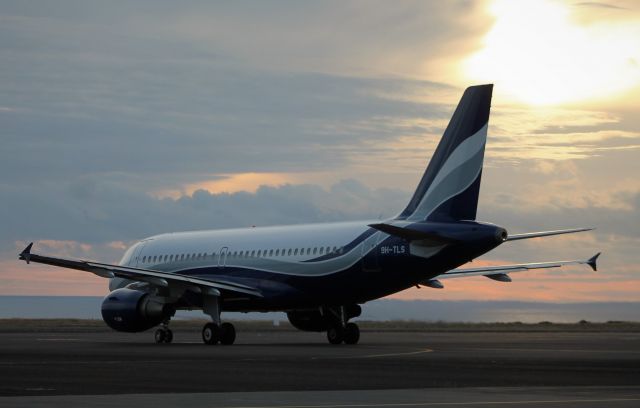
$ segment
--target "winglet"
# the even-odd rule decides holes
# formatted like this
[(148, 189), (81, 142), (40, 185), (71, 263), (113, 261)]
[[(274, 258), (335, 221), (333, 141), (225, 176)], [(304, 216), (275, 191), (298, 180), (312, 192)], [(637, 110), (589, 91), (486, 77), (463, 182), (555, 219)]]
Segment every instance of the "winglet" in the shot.
[(598, 257), (600, 256), (601, 252), (599, 252), (588, 260), (586, 263), (594, 270), (592, 271), (597, 271), (597, 266), (596, 262)]
[(19, 259), (21, 260), (25, 260), (28, 265), (30, 262), (31, 253), (30, 252), (33, 245), (33, 242), (31, 242), (19, 255)]

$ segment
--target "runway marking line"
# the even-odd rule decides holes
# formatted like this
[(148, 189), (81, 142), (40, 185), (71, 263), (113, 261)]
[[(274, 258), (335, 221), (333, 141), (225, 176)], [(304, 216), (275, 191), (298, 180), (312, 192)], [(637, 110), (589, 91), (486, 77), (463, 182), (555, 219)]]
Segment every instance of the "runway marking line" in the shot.
[(404, 356), (421, 354), (430, 353), (434, 351), (431, 349), (425, 349), (409, 352), (392, 353), (380, 354), (360, 355), (354, 356), (343, 356), (331, 357), (333, 356), (325, 357), (311, 357), (312, 360), (323, 359), (357, 359), (376, 358), (389, 357)]
[(40, 341), (82, 341), (82, 339), (76, 338), (38, 338), (35, 340)]
[(543, 404), (564, 404), (587, 403), (606, 403), (629, 402), (640, 401), (640, 398), (614, 398), (610, 399), (579, 399), (557, 400), (535, 400), (513, 401), (482, 401), (460, 402), (426, 402), (404, 403), (382, 403), (360, 404), (343, 404), (309, 405), (270, 405), (248, 406), (228, 406), (223, 408), (349, 408), (372, 407), (416, 406), (420, 407), (439, 406), (451, 406), (472, 405), (476, 406), (491, 405), (520, 405)]
[(479, 347), (477, 348), (465, 348), (455, 349), (455, 351), (469, 351), (473, 352), (482, 351), (512, 351), (535, 352), (559, 352), (566, 353), (570, 352), (587, 353), (609, 353), (632, 354), (640, 354), (640, 351), (632, 350), (613, 350), (609, 349), (605, 350), (576, 349), (550, 349), (522, 348), (489, 348)]

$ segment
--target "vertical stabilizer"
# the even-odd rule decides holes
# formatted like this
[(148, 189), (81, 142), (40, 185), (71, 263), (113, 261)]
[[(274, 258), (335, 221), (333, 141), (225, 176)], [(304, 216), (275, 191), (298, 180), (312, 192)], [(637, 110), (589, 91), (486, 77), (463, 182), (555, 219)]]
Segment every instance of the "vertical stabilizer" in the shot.
[(465, 91), (419, 184), (408, 206), (397, 218), (417, 222), (427, 220), (433, 221), (474, 220), (476, 215), (489, 116), (493, 84), (468, 87)]

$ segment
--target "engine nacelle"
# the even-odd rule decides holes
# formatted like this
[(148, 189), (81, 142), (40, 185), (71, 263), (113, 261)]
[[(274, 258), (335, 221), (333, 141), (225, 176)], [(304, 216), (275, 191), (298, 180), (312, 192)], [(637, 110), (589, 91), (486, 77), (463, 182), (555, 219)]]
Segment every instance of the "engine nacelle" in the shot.
[(125, 332), (138, 332), (146, 330), (160, 324), (168, 315), (165, 304), (152, 299), (147, 293), (141, 291), (125, 288), (114, 290), (114, 291), (107, 295), (103, 301), (101, 309), (103, 319), (108, 326), (115, 330)]
[[(287, 312), (287, 316), (290, 323), (296, 328), (302, 331), (309, 331), (322, 332), (327, 330), (331, 324), (338, 320), (338, 317), (327, 308), (323, 308), (323, 313), (319, 310), (298, 310)], [(353, 305), (345, 306), (345, 314), (347, 319), (360, 316), (362, 310), (360, 306), (356, 304)]]
[(299, 330), (304, 331), (314, 331), (319, 332), (326, 331), (328, 327), (327, 319), (317, 310), (312, 311), (295, 311), (287, 312), (287, 316), (290, 323)]

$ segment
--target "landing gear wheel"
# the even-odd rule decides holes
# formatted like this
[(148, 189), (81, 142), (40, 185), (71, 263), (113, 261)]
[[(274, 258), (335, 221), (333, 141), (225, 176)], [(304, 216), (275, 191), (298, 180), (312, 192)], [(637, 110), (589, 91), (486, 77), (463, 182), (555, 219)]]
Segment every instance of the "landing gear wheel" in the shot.
[(160, 328), (156, 330), (154, 335), (154, 339), (156, 343), (164, 343), (165, 341), (165, 336), (166, 338), (165, 330), (162, 328)]
[(349, 344), (353, 345), (358, 343), (360, 336), (360, 331), (358, 326), (354, 323), (349, 323), (345, 326), (344, 333), (344, 340), (345, 344)]
[(208, 323), (204, 325), (202, 332), (202, 338), (204, 343), (211, 345), (217, 344), (220, 339), (220, 331), (221, 331), (219, 326), (213, 323)]
[(163, 327), (161, 327), (156, 330), (154, 335), (154, 339), (156, 343), (171, 343), (173, 339), (173, 334), (171, 330), (167, 328)]
[(327, 331), (327, 337), (328, 341), (332, 344), (337, 345), (342, 343), (344, 338), (344, 333), (342, 327), (336, 326), (331, 326)]
[(236, 336), (235, 327), (230, 323), (223, 323), (220, 328), (221, 330), (220, 339), (220, 343), (224, 345), (231, 345), (234, 343)]
[(168, 329), (165, 329), (164, 338), (164, 342), (167, 343), (171, 343), (173, 339), (173, 335), (172, 330)]

